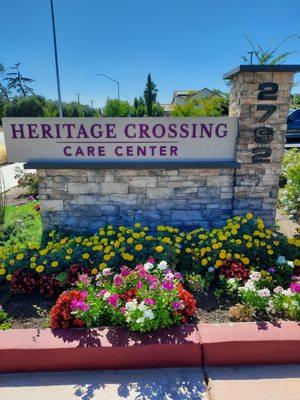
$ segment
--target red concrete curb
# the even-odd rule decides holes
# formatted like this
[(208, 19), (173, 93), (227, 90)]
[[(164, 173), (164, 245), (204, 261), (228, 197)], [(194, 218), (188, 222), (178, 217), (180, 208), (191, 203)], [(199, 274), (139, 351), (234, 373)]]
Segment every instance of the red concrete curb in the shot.
[(281, 322), (275, 323), (235, 323), (187, 325), (148, 334), (134, 334), (123, 328), (72, 329), (59, 331), (27, 329), (16, 329), (5, 331), (0, 331), (0, 372), (18, 372), (93, 369), (119, 369), (198, 366), (202, 363), (206, 365), (278, 364), (300, 363), (300, 324), (295, 322)]
[(203, 323), (198, 325), (202, 340), (202, 348), (203, 362), (207, 365), (232, 365), (267, 364), (295, 364), (300, 363), (300, 323), (289, 321), (283, 321), (275, 323), (261, 322), (210, 324)]
[(201, 359), (200, 336), (196, 325), (184, 325), (176, 328), (148, 334), (134, 334), (125, 329), (116, 327), (91, 329), (75, 329), (55, 331), (48, 329), (38, 331), (34, 329), (19, 329), (0, 332), (0, 372), (17, 372), (40, 371), (96, 369), (120, 369), (197, 366), (201, 365)]

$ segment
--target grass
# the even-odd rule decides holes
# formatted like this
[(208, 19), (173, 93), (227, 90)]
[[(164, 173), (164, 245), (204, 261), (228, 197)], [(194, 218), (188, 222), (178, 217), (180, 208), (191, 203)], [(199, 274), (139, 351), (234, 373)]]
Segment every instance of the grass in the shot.
[(18, 206), (7, 205), (5, 208), (4, 224), (0, 229), (0, 242), (2, 242), (2, 245), (13, 245), (22, 243), (23, 244), (30, 242), (40, 243), (42, 236), (42, 227), (40, 213), (34, 209), (36, 202), (30, 202), (26, 204)]

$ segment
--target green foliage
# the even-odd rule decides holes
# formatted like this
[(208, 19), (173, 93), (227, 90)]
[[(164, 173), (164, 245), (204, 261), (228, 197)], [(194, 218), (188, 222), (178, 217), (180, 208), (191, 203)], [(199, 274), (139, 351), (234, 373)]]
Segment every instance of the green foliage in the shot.
[(17, 245), (23, 246), (31, 242), (38, 243), (40, 242), (42, 233), (42, 227), (40, 214), (35, 208), (36, 202), (30, 202), (25, 205), (19, 206), (15, 206), (7, 205), (6, 208), (4, 223), (0, 228), (0, 245), (6, 246)]
[(291, 108), (295, 109), (299, 109), (300, 107), (300, 94), (296, 94), (292, 96), (292, 101)]
[(216, 117), (224, 115), (227, 109), (228, 100), (227, 98), (214, 96), (214, 97), (187, 100), (185, 104), (181, 105), (176, 104), (173, 108), (171, 112), (172, 116), (181, 117), (197, 117), (212, 116)]
[(158, 90), (156, 87), (155, 83), (152, 81), (151, 76), (152, 75), (148, 74), (146, 86), (144, 92), (144, 97), (148, 116), (153, 116), (153, 104), (157, 102), (156, 101)]
[(0, 307), (0, 330), (5, 330), (10, 328), (11, 326), (10, 320), (8, 315), (3, 309), (1, 304)]
[(147, 113), (147, 112), (146, 106), (144, 100), (141, 96), (138, 98), (134, 98), (133, 111), (133, 116), (136, 117), (144, 117)]
[(35, 173), (28, 173), (26, 172), (22, 169), (18, 167), (16, 168), (15, 169), (16, 174), (15, 176), (17, 180), (18, 178), (18, 185), (19, 187), (27, 189), (27, 195), (37, 197), (38, 195), (38, 183), (39, 183), (37, 174)]
[(103, 115), (106, 117), (126, 117), (130, 116), (133, 112), (133, 109), (130, 104), (126, 101), (116, 99), (112, 99), (108, 98), (105, 105), (103, 109)]
[(300, 218), (300, 149), (294, 148), (285, 152), (283, 159), (282, 171), (280, 180), (282, 185), (286, 183), (285, 187), (280, 191), (279, 200), (279, 204), (285, 211), (291, 215), (296, 218)]
[(205, 278), (200, 275), (201, 274), (192, 273), (190, 274), (185, 275), (185, 280), (188, 287), (191, 291), (196, 292), (201, 292), (205, 290), (209, 285)]
[[(253, 53), (258, 64), (268, 64), (272, 65), (284, 63), (290, 55), (296, 53), (293, 51), (288, 51), (278, 54), (279, 49), (288, 41), (293, 38), (300, 39), (299, 35), (292, 34), (287, 36), (282, 40), (278, 43), (274, 45), (274, 44), (269, 48), (264, 48), (258, 44), (255, 45), (247, 35), (244, 35), (246, 39), (250, 45), (253, 51)], [(245, 62), (250, 63), (250, 58), (247, 54), (247, 56), (240, 56)]]
[(28, 96), (26, 97), (16, 97), (11, 101), (4, 104), (3, 112), (3, 116), (10, 117), (44, 117), (44, 109), (46, 105), (46, 102), (44, 98), (40, 96)]
[(9, 94), (12, 91), (19, 95), (24, 97), (30, 95), (34, 95), (34, 90), (27, 84), (31, 84), (34, 80), (30, 78), (23, 76), (20, 71), (20, 63), (16, 63), (14, 67), (10, 68), (16, 72), (10, 72), (6, 73), (6, 77), (4, 79), (7, 83), (7, 90)]

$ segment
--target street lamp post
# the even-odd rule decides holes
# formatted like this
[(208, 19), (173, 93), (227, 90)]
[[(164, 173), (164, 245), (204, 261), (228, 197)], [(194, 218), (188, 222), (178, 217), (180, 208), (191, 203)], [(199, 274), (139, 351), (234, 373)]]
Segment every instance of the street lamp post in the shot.
[(106, 75), (97, 73), (97, 76), (101, 76), (105, 77), (110, 80), (116, 83), (117, 84), (118, 96), (118, 100), (120, 100), (120, 88), (119, 81), (116, 80)]
[(50, 0), (51, 6), (52, 25), (53, 33), (54, 50), (55, 56), (56, 77), (57, 82), (58, 100), (59, 116), (62, 117), (63, 117), (62, 105), (61, 96), (60, 79), (59, 72), (58, 57), (57, 46), (56, 37), (55, 20), (54, 13), (53, 0)]

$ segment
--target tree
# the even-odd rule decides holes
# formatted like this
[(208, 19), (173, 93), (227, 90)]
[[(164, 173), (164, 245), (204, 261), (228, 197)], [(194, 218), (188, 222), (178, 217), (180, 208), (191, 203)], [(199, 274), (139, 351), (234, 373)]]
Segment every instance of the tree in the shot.
[(125, 101), (116, 99), (112, 99), (108, 98), (105, 105), (103, 109), (103, 115), (106, 117), (125, 117), (129, 116), (133, 114), (133, 109), (131, 105), (130, 105), (128, 101)]
[(44, 117), (45, 115), (44, 110), (46, 106), (46, 100), (41, 96), (29, 96), (25, 97), (15, 97), (12, 101), (8, 102), (4, 105), (3, 112), (3, 116), (10, 117)]
[(292, 96), (292, 103), (291, 108), (295, 109), (299, 109), (300, 107), (300, 94), (296, 94)]
[(212, 116), (216, 117), (224, 115), (225, 111), (226, 99), (222, 97), (210, 97), (208, 98), (194, 99), (188, 100), (185, 104), (181, 105), (176, 104), (173, 108), (171, 112), (172, 116), (181, 117), (197, 117)]
[(156, 101), (158, 90), (156, 87), (155, 83), (152, 81), (150, 73), (149, 72), (147, 79), (146, 87), (145, 88), (144, 93), (144, 97), (147, 110), (147, 115), (149, 116), (153, 116), (153, 104), (157, 102)]
[[(266, 48), (262, 48), (260, 44), (254, 45), (250, 38), (246, 35), (244, 35), (251, 47), (258, 64), (271, 64), (271, 65), (284, 63), (290, 55), (295, 53), (295, 51), (289, 51), (277, 54), (278, 50), (282, 47), (282, 45), (293, 38), (300, 39), (299, 35), (292, 34), (287, 36), (281, 41), (277, 44), (268, 49)], [(240, 56), (244, 61), (250, 63), (252, 59), (248, 56)]]
[[(2, 79), (1, 78), (0, 85), (0, 98), (2, 97), (6, 99), (7, 100), (9, 100), (9, 92), (4, 83)], [(3, 64), (1, 62), (0, 65), (0, 76), (4, 74), (5, 72), (5, 68)]]
[(5, 78), (3, 79), (7, 81), (7, 87), (8, 91), (13, 90), (14, 90), (20, 95), (24, 97), (34, 94), (34, 90), (30, 87), (27, 85), (35, 81), (34, 80), (30, 78), (22, 76), (20, 72), (20, 63), (16, 63), (14, 67), (10, 67), (16, 71), (17, 72), (11, 72), (7, 73)]
[(147, 111), (144, 99), (140, 96), (139, 98), (134, 98), (133, 109), (133, 116), (136, 117), (142, 117), (146, 115), (147, 113)]

